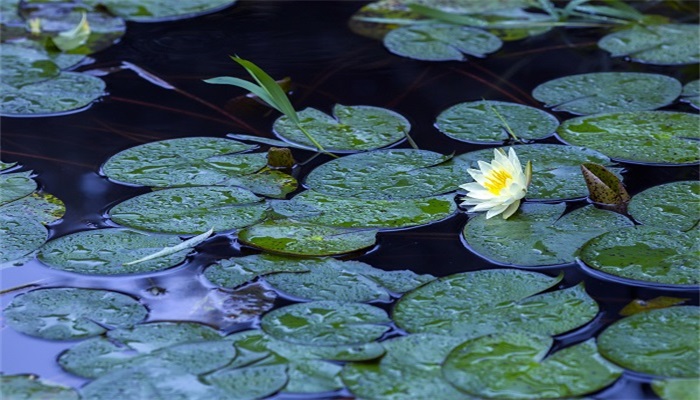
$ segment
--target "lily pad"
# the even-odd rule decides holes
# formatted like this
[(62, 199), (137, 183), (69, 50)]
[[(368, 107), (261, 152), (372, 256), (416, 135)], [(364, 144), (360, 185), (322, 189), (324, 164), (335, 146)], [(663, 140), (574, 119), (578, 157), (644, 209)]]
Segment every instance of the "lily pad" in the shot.
[[(368, 106), (344, 106), (337, 103), (333, 109), (333, 117), (313, 108), (308, 108), (298, 112), (302, 127), (322, 145), (327, 150), (336, 152), (351, 152), (371, 150), (391, 145), (403, 139), (410, 130), (410, 123), (404, 117), (397, 113), (383, 108)], [(276, 134), (284, 139), (311, 149), (317, 148), (298, 127), (284, 115), (275, 121), (273, 128)]]
[(453, 139), (469, 143), (484, 144), (501, 144), (510, 138), (506, 128), (499, 115), (506, 121), (507, 125), (519, 139), (531, 140), (544, 138), (553, 134), (559, 124), (558, 120), (553, 116), (536, 108), (514, 103), (495, 101), (478, 101), (457, 104), (445, 110), (437, 117), (436, 126), (440, 131)]
[[(50, 194), (42, 192), (34, 192), (29, 195), (4, 205), (0, 206), (0, 215), (8, 216), (10, 215), (17, 216), (21, 216), (25, 218), (31, 218), (44, 224), (49, 224), (63, 217), (65, 213), (65, 205), (61, 200)], [(2, 192), (6, 191), (4, 185)]]
[(84, 2), (94, 7), (101, 5), (107, 8), (111, 13), (122, 17), (130, 21), (145, 22), (157, 22), (184, 19), (215, 12), (221, 10), (234, 4), (237, 0), (193, 0), (179, 1), (174, 3), (167, 0), (152, 0), (145, 2), (138, 0), (85, 0)]
[(628, 72), (602, 72), (567, 76), (549, 81), (539, 85), (531, 92), (534, 98), (544, 103), (555, 111), (566, 111), (573, 114), (582, 115), (626, 111), (654, 110), (672, 103), (681, 93), (681, 83), (674, 78), (659, 74)]
[(700, 373), (700, 343), (697, 339), (700, 332), (700, 309), (696, 306), (679, 306), (642, 312), (615, 322), (603, 331), (598, 338), (598, 343), (601, 354), (618, 365), (637, 372), (661, 376), (679, 378), (696, 378)]
[(110, 329), (130, 326), (140, 322), (146, 318), (148, 311), (142, 304), (130, 297), (116, 292), (101, 290), (66, 288), (51, 288), (34, 290), (15, 297), (8, 307), (4, 309), (5, 322), (14, 329), (25, 334), (51, 340), (74, 340), (99, 335)]
[(417, 399), (472, 399), (472, 397), (456, 389), (443, 378), (440, 366), (451, 350), (461, 343), (464, 339), (459, 338), (426, 334), (414, 334), (388, 340), (381, 343), (386, 349), (386, 355), (379, 360), (371, 363), (351, 363), (346, 365), (341, 372), (341, 376), (345, 384), (352, 393), (359, 398), (390, 400)]
[(631, 216), (641, 224), (686, 231), (697, 225), (700, 218), (698, 211), (700, 207), (700, 182), (694, 181), (679, 181), (652, 187), (634, 196), (630, 202), (628, 210)]
[(0, 205), (4, 205), (27, 196), (29, 195), (37, 189), (37, 183), (31, 178), (32, 172), (18, 172), (16, 173), (10, 173), (0, 174), (0, 187), (3, 187), (0, 191)]
[(461, 344), (449, 354), (442, 368), (446, 379), (458, 388), (481, 398), (514, 399), (554, 399), (575, 397), (600, 390), (616, 381), (623, 371), (599, 356), (594, 339), (565, 348), (545, 357), (554, 341), (548, 337), (519, 332), (517, 333), (503, 333), (477, 338)]
[(700, 249), (697, 232), (685, 233), (678, 231), (654, 227), (637, 226), (632, 228), (622, 229), (609, 232), (593, 239), (583, 246), (580, 253), (581, 260), (587, 265), (595, 269), (611, 275), (639, 281), (656, 283), (668, 285), (700, 285), (700, 264), (698, 260)]
[(33, 217), (15, 213), (11, 214), (7, 214), (0, 207), (0, 244), (0, 264), (18, 260), (30, 254), (40, 248), (46, 241), (48, 237), (48, 231), (42, 224)]
[(655, 380), (652, 383), (652, 388), (655, 394), (656, 394), (663, 400), (693, 400), (697, 399), (698, 389), (700, 386), (700, 379), (696, 378), (689, 378), (685, 379), (677, 379)]
[[(612, 164), (611, 160), (606, 156), (596, 151), (581, 147), (550, 144), (533, 144), (512, 146), (524, 166), (528, 160), (532, 162), (532, 180), (525, 198), (529, 200), (565, 200), (585, 197), (589, 192), (581, 172), (580, 164), (591, 163), (606, 165)], [(469, 164), (463, 167), (463, 172), (468, 168), (478, 168), (478, 161), (491, 160), (493, 156), (493, 149), (486, 149), (465, 153), (454, 158), (456, 163)], [(474, 181), (468, 174), (464, 174), (462, 180), (468, 182)], [(613, 171), (619, 173), (619, 169), (609, 168)], [(502, 148), (507, 152), (509, 148)]]
[(385, 311), (373, 306), (361, 303), (348, 303), (333, 301), (318, 301), (314, 302), (294, 304), (274, 310), (263, 316), (261, 323), (261, 328), (274, 338), (292, 343), (325, 346), (358, 344), (371, 342), (379, 338), (388, 330), (390, 320)]
[(444, 219), (452, 215), (457, 210), (453, 195), (448, 195), (420, 198), (393, 200), (368, 200), (331, 196), (313, 191), (306, 191), (295, 196), (292, 200), (272, 203), (272, 207), (275, 212), (289, 218), (315, 224), (348, 228), (365, 228), (391, 229), (402, 228), (431, 223)]
[[(55, 78), (60, 74), (60, 67), (51, 61), (45, 51), (26, 47), (9, 43), (0, 43), (0, 80), (3, 84), (2, 88), (7, 87), (8, 92), (11, 88), (18, 89), (23, 86)], [(5, 111), (5, 106), (1, 109)], [(6, 92), (3, 89), (1, 93)]]
[(429, 151), (408, 149), (388, 149), (350, 155), (323, 164), (310, 172), (305, 181), (307, 187), (317, 192), (340, 197), (351, 197), (357, 199), (400, 199), (426, 197), (456, 190), (465, 178), (466, 173), (463, 166), (450, 162), (452, 157)]
[(688, 24), (664, 24), (660, 25), (635, 25), (631, 28), (606, 35), (598, 42), (598, 46), (602, 49), (610, 52), (613, 57), (626, 56), (633, 61), (658, 65), (671, 65), (694, 64), (700, 62), (700, 54), (698, 50), (700, 46), (700, 36), (697, 35), (698, 25)]
[(639, 111), (602, 114), (574, 118), (566, 121), (558, 128), (557, 133), (566, 143), (596, 150), (614, 159), (633, 163), (671, 165), (697, 163), (700, 159), (698, 148), (700, 116), (694, 114), (678, 112), (650, 111)]
[(124, 229), (109, 228), (105, 229), (83, 231), (60, 237), (50, 241), (40, 249), (38, 259), (52, 268), (77, 273), (103, 275), (128, 274), (156, 271), (169, 268), (182, 262), (191, 249), (185, 249), (172, 254), (147, 261), (126, 265), (128, 263), (154, 253), (166, 247), (171, 247), (179, 244), (183, 241), (176, 236), (151, 234)]
[(0, 84), (0, 115), (9, 116), (54, 116), (79, 111), (86, 108), (96, 100), (105, 95), (105, 83), (99, 78), (89, 75), (70, 72), (61, 72), (58, 76), (52, 79), (25, 85), (18, 89), (4, 83)]
[(500, 270), (496, 269), (456, 274), (431, 282), (404, 295), (393, 308), (393, 319), (398, 326), (412, 333), (429, 333), (469, 338), (511, 330), (519, 330), (550, 335), (560, 334), (581, 326), (595, 317), (598, 312), (597, 303), (589, 297), (581, 285), (562, 290), (536, 294), (558, 284), (562, 277), (553, 278), (539, 273), (516, 270)]
[(251, 366), (244, 368), (228, 368), (213, 372), (205, 377), (205, 381), (224, 391), (228, 395), (227, 399), (246, 400), (258, 399), (267, 397), (277, 392), (287, 384), (288, 378), (286, 373), (287, 369), (287, 365), (283, 364), (274, 364), (272, 365), (265, 365)]
[(508, 221), (500, 218), (486, 219), (484, 214), (477, 215), (469, 220), (462, 233), (468, 247), (477, 254), (497, 264), (525, 267), (533, 267), (564, 264), (574, 262), (579, 249), (592, 238), (614, 229), (632, 226), (632, 222), (623, 215), (589, 206), (578, 209), (562, 216), (566, 208), (565, 204), (549, 204), (525, 203)]
[(262, 222), (243, 229), (238, 234), (238, 238), (241, 243), (266, 250), (275, 253), (292, 255), (313, 256), (320, 256), (342, 254), (366, 248), (375, 245), (377, 230), (367, 229), (346, 229), (316, 225), (290, 220), (266, 220)]
[(681, 95), (681, 101), (686, 102), (692, 105), (695, 109), (700, 109), (700, 80), (696, 80), (688, 83), (684, 86)]
[(79, 400), (78, 393), (72, 388), (50, 383), (38, 378), (36, 375), (4, 375), (0, 374), (0, 385), (2, 388), (3, 397), (7, 399), (18, 400), (44, 399), (59, 400)]
[(296, 190), (298, 186), (297, 180), (292, 176), (283, 172), (266, 168), (255, 173), (231, 178), (227, 183), (227, 185), (237, 186), (245, 188), (257, 194), (273, 198), (283, 199), (287, 194)]
[(109, 211), (110, 218), (117, 223), (141, 230), (178, 234), (200, 234), (212, 228), (217, 232), (237, 229), (254, 224), (263, 219), (268, 206), (264, 199), (243, 188), (210, 186), (206, 187), (191, 187), (167, 189), (144, 194), (127, 200), (118, 204)]
[(456, 25), (438, 23), (410, 25), (392, 30), (384, 38), (384, 45), (390, 52), (400, 56), (427, 61), (461, 61), (465, 59), (464, 54), (481, 58), (500, 49), (502, 42), (497, 36), (479, 29)]

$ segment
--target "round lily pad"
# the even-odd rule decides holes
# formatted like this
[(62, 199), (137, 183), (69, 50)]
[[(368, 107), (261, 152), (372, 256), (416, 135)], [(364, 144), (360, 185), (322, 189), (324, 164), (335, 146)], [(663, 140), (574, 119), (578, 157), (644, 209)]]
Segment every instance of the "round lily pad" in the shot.
[(443, 378), (440, 367), (444, 360), (452, 349), (461, 343), (463, 339), (454, 337), (425, 334), (413, 334), (388, 340), (381, 343), (386, 349), (386, 355), (380, 359), (371, 363), (349, 363), (342, 369), (341, 376), (344, 383), (353, 394), (359, 398), (390, 400), (417, 399), (472, 399), (472, 397), (458, 390)]
[(634, 196), (629, 203), (628, 211), (633, 218), (641, 224), (686, 231), (696, 225), (700, 219), (698, 212), (700, 208), (700, 182), (694, 181), (679, 181), (652, 187)]
[(0, 215), (9, 216), (11, 215), (22, 218), (31, 218), (43, 224), (49, 224), (63, 217), (65, 213), (65, 205), (60, 199), (48, 193), (42, 192), (34, 192), (27, 196), (0, 206)]
[(51, 288), (34, 290), (15, 297), (8, 307), (4, 309), (5, 322), (14, 329), (28, 335), (53, 340), (72, 340), (84, 338), (101, 334), (109, 329), (130, 326), (140, 322), (145, 319), (148, 313), (147, 309), (135, 299), (120, 293), (102, 290), (66, 288)]
[(700, 159), (698, 147), (700, 117), (694, 114), (678, 112), (650, 111), (640, 111), (603, 114), (574, 118), (566, 121), (558, 128), (557, 133), (566, 143), (590, 148), (601, 152), (614, 159), (634, 163), (668, 165), (697, 163)]
[(283, 172), (266, 168), (263, 169), (253, 174), (244, 175), (231, 178), (227, 183), (227, 185), (243, 187), (257, 194), (273, 198), (284, 199), (287, 194), (296, 190), (298, 186), (297, 180), (292, 176)]
[(597, 391), (613, 383), (621, 375), (622, 370), (600, 357), (593, 339), (562, 349), (544, 358), (552, 344), (552, 338), (521, 332), (508, 332), (478, 338), (465, 342), (453, 350), (448, 356), (442, 368), (445, 378), (459, 389), (482, 398), (509, 399), (554, 399), (575, 397)]
[(243, 229), (238, 234), (238, 238), (241, 243), (266, 250), (275, 253), (292, 255), (317, 256), (333, 255), (347, 253), (375, 245), (377, 231), (369, 229), (347, 229), (310, 224), (291, 220), (266, 220), (262, 222)]
[(271, 365), (261, 365), (249, 366), (245, 368), (228, 368), (216, 371), (205, 376), (205, 381), (221, 390), (228, 396), (227, 399), (256, 399), (265, 398), (277, 392), (286, 386), (288, 381), (287, 370), (287, 365), (283, 364), (273, 364)]
[[(523, 166), (530, 160), (532, 164), (532, 179), (526, 195), (527, 200), (565, 200), (586, 197), (589, 192), (581, 172), (581, 164), (594, 163), (609, 166), (612, 162), (608, 157), (594, 150), (576, 146), (567, 146), (551, 144), (532, 144), (512, 146)], [(463, 171), (469, 168), (478, 168), (478, 161), (487, 161), (493, 159), (493, 149), (485, 149), (466, 153), (455, 157), (455, 162), (465, 164)], [(473, 179), (468, 174), (464, 174), (463, 181), (472, 183)], [(618, 172), (614, 167), (609, 169)], [(509, 148), (503, 148), (507, 153)]]
[(72, 388), (50, 383), (38, 378), (36, 375), (6, 375), (0, 374), (0, 385), (2, 388), (3, 397), (9, 400), (23, 400), (40, 399), (63, 400), (79, 400), (78, 393)]
[(652, 383), (652, 390), (663, 400), (695, 400), (697, 397), (698, 389), (700, 386), (700, 379), (696, 378), (688, 378), (684, 379), (678, 378), (677, 379), (655, 380)]
[(0, 84), (0, 115), (9, 116), (51, 116), (80, 111), (82, 109), (86, 108), (97, 99), (105, 95), (105, 83), (99, 78), (89, 75), (70, 72), (61, 72), (57, 77), (39, 82), (25, 85), (18, 89), (4, 83)]
[(688, 83), (684, 86), (681, 95), (681, 100), (690, 104), (696, 109), (700, 109), (700, 80), (696, 80)]
[(175, 246), (183, 242), (178, 237), (169, 235), (157, 235), (123, 229), (109, 229), (104, 229), (83, 231), (60, 237), (50, 241), (40, 249), (38, 259), (52, 268), (86, 274), (107, 275), (140, 273), (160, 270), (169, 268), (182, 262), (191, 249), (185, 249), (172, 254), (160, 257), (147, 261), (126, 265), (128, 263), (157, 252), (166, 247)]
[[(7, 91), (11, 91), (12, 88), (17, 89), (26, 85), (39, 82), (57, 77), (60, 73), (60, 69), (58, 65), (49, 59), (45, 51), (9, 43), (0, 43), (0, 80), (3, 84), (0, 93)], [(5, 105), (0, 110), (5, 110)]]
[(639, 281), (669, 285), (700, 285), (700, 264), (698, 260), (700, 249), (697, 232), (685, 233), (678, 231), (652, 227), (638, 226), (630, 228), (611, 231), (593, 239), (583, 246), (580, 253), (581, 260), (587, 265), (595, 269), (611, 275)]
[(466, 173), (462, 165), (458, 165), (450, 161), (452, 157), (425, 150), (401, 149), (388, 149), (350, 155), (325, 163), (310, 172), (305, 181), (307, 187), (317, 192), (333, 196), (361, 199), (398, 199), (426, 197), (456, 190), (465, 178)]
[(694, 378), (700, 374), (700, 343), (697, 339), (700, 332), (700, 309), (696, 306), (676, 306), (642, 312), (615, 322), (601, 333), (597, 340), (601, 354), (618, 365), (637, 372), (661, 376), (679, 378)]
[(85, 0), (85, 3), (95, 7), (101, 5), (107, 8), (112, 14), (120, 16), (130, 21), (145, 22), (157, 22), (184, 19), (215, 12), (235, 4), (236, 0), (182, 0), (177, 2), (173, 2), (166, 0), (152, 0), (145, 2), (138, 0)]
[(461, 61), (465, 59), (464, 54), (476, 57), (483, 57), (500, 49), (502, 42), (497, 36), (480, 29), (450, 24), (433, 23), (431, 24), (418, 24), (406, 26), (392, 30), (384, 38), (384, 46), (392, 53), (400, 56), (427, 61), (448, 61), (452, 60)]
[(524, 203), (510, 219), (494, 218), (486, 219), (484, 214), (477, 215), (469, 220), (462, 233), (468, 247), (477, 254), (499, 264), (523, 267), (533, 267), (573, 263), (580, 248), (591, 239), (608, 231), (623, 227), (632, 226), (632, 222), (624, 216), (613, 212), (598, 209), (592, 206), (587, 206), (573, 211), (563, 216), (566, 207), (564, 203), (554, 204)]
[(0, 191), (0, 205), (4, 205), (29, 195), (37, 189), (37, 184), (31, 177), (31, 172), (18, 172), (16, 173), (10, 173), (0, 174), (0, 187), (3, 187)]
[[(333, 117), (313, 108), (307, 108), (298, 113), (301, 125), (325, 149), (330, 151), (351, 152), (371, 150), (388, 146), (402, 140), (410, 130), (410, 123), (404, 117), (397, 113), (383, 108), (368, 106), (347, 106), (336, 104), (333, 109)], [(284, 115), (275, 121), (273, 128), (276, 134), (286, 140), (314, 149), (317, 148), (296, 125)]]
[(404, 295), (393, 308), (393, 319), (397, 325), (409, 332), (429, 333), (471, 338), (502, 331), (517, 330), (553, 335), (567, 332), (588, 322), (598, 314), (598, 304), (589, 297), (581, 285), (562, 290), (536, 294), (559, 283), (562, 276), (554, 278), (543, 274), (528, 271), (496, 269), (456, 274), (431, 282)]
[(602, 38), (598, 43), (599, 48), (610, 52), (613, 57), (628, 56), (632, 61), (658, 65), (671, 65), (694, 64), (700, 62), (700, 55), (697, 50), (700, 46), (700, 36), (697, 35), (698, 25), (688, 24), (664, 24), (660, 25), (635, 25), (631, 28), (611, 33)]
[(264, 200), (246, 189), (235, 187), (204, 186), (206, 187), (190, 187), (166, 189), (144, 194), (127, 200), (118, 204), (109, 211), (110, 218), (117, 223), (140, 230), (178, 234), (199, 234), (207, 231), (212, 227), (216, 232), (237, 229), (251, 225), (263, 219), (268, 206)]
[(495, 101), (478, 101), (457, 104), (445, 110), (437, 117), (436, 128), (453, 139), (470, 143), (485, 144), (501, 144), (510, 138), (503, 121), (503, 119), (519, 139), (531, 140), (544, 138), (553, 134), (559, 124), (558, 120), (553, 116), (536, 108), (514, 103)]
[(48, 237), (48, 230), (38, 221), (34, 217), (15, 213), (11, 214), (6, 214), (0, 208), (0, 244), (0, 264), (7, 262), (18, 260), (27, 255), (35, 251), (45, 243)]
[(582, 115), (626, 111), (654, 110), (672, 103), (681, 93), (681, 83), (674, 78), (659, 74), (628, 72), (601, 72), (567, 76), (549, 81), (539, 85), (531, 92), (534, 98), (544, 103), (555, 111), (566, 111), (573, 114)]
[(357, 344), (371, 342), (381, 337), (389, 328), (388, 324), (390, 320), (385, 311), (379, 308), (364, 303), (348, 303), (333, 301), (317, 301), (313, 302), (295, 304), (274, 310), (263, 316), (260, 327), (267, 333), (277, 339), (293, 343), (312, 345), (338, 345)]

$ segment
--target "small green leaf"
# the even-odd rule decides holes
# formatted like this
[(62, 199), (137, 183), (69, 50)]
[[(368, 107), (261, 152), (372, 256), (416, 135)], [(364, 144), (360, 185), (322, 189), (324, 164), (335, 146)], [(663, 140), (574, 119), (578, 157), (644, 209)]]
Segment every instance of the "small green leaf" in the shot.
[(700, 388), (700, 379), (696, 378), (687, 378), (685, 379), (674, 379), (656, 380), (652, 381), (652, 390), (663, 400), (697, 400), (698, 388)]
[(278, 147), (271, 147), (268, 151), (267, 159), (267, 163), (269, 167), (276, 168), (292, 168), (296, 163), (292, 154), (289, 148), (285, 147), (280, 148)]

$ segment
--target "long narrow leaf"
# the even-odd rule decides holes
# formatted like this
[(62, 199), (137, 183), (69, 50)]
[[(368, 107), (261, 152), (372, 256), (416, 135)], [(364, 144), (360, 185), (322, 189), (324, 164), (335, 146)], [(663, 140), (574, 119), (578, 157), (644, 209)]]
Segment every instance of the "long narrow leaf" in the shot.
[(213, 232), (213, 228), (208, 231), (202, 234), (198, 235), (179, 244), (171, 247), (166, 247), (161, 250), (144, 257), (137, 260), (125, 263), (122, 265), (127, 266), (132, 265), (172, 254), (185, 249), (192, 248), (196, 246), (208, 238)]
[(284, 113), (272, 99), (269, 95), (267, 91), (251, 82), (239, 78), (223, 76), (221, 77), (217, 77), (204, 80), (204, 82), (212, 84), (224, 84), (236, 86), (244, 89), (256, 95), (257, 96), (271, 107), (284, 114)]

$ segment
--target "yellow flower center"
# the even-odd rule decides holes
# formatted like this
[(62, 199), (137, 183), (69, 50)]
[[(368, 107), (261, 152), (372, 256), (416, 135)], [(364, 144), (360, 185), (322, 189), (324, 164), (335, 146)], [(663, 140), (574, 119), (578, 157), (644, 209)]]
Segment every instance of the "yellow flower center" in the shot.
[(507, 180), (513, 178), (511, 173), (504, 169), (494, 169), (489, 172), (485, 177), (484, 187), (489, 190), (489, 192), (495, 195), (499, 195), (502, 190), (506, 187)]

